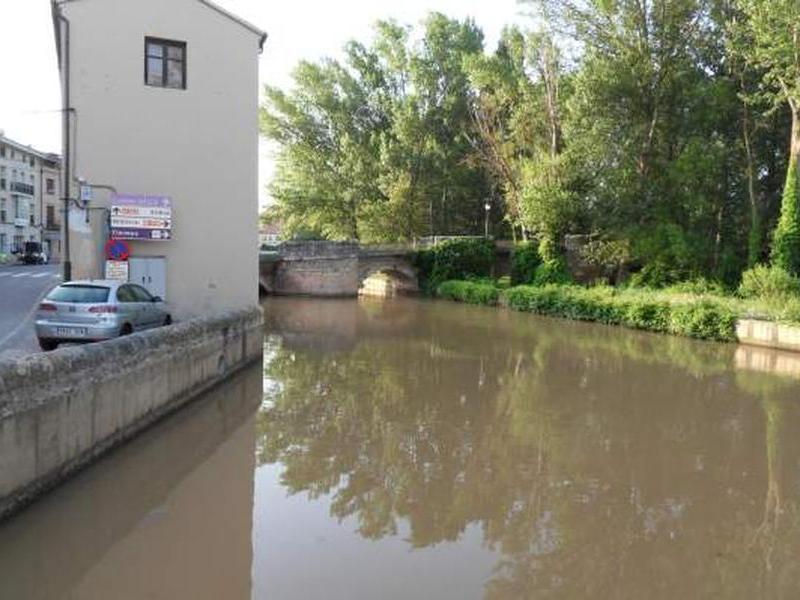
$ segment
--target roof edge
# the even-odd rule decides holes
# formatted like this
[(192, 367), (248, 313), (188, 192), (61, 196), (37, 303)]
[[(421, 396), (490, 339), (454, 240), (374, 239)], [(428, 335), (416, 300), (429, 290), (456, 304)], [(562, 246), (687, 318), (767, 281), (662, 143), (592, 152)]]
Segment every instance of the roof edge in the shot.
[(232, 20), (245, 28), (258, 35), (260, 39), (259, 46), (263, 51), (263, 46), (268, 36), (266, 32), (246, 20), (223, 8), (211, 0), (197, 0), (201, 3), (218, 13)]
[(0, 142), (17, 150), (31, 154), (43, 160), (53, 160), (56, 156), (60, 161), (60, 157), (54, 153), (42, 151), (30, 146), (17, 141), (7, 136), (4, 132), (0, 132)]

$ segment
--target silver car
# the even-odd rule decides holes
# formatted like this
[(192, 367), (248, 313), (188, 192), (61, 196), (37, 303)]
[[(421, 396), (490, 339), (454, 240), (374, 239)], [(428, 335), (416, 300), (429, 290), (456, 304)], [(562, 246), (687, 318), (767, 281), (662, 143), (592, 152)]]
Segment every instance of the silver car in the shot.
[(45, 351), (53, 350), (62, 342), (88, 342), (104, 340), (146, 329), (171, 324), (172, 318), (161, 297), (151, 295), (146, 289), (136, 284), (106, 280), (84, 280), (61, 284), (52, 290), (39, 305), (35, 327), (40, 346)]

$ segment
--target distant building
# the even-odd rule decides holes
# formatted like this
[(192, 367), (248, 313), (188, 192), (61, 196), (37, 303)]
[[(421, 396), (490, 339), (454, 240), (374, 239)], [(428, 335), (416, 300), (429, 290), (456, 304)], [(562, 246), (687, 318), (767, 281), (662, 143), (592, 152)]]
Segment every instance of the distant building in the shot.
[(109, 239), (124, 239), (131, 249), (127, 277), (165, 298), (178, 318), (258, 303), (258, 255), (254, 250), (258, 236), (258, 57), (267, 34), (207, 0), (60, 0), (52, 3), (64, 103), (65, 170), (69, 164), (70, 196), (76, 199), (69, 214), (69, 252), (72, 279), (102, 277), (106, 268), (104, 247)]
[(40, 219), (42, 235), (42, 243), (51, 261), (56, 262), (60, 261), (62, 250), (62, 227), (63, 201), (60, 193), (61, 185), (60, 156), (50, 154), (41, 159), (40, 187)]
[(262, 224), (259, 229), (259, 246), (265, 246), (276, 245), (282, 241), (282, 227), (280, 223), (271, 223), (269, 224)]
[[(58, 156), (41, 152), (7, 137), (0, 130), (0, 255), (22, 250), (26, 241), (42, 243), (50, 256), (57, 258), (60, 249), (59, 188), (60, 173)], [(47, 229), (46, 215), (51, 215), (51, 230)]]

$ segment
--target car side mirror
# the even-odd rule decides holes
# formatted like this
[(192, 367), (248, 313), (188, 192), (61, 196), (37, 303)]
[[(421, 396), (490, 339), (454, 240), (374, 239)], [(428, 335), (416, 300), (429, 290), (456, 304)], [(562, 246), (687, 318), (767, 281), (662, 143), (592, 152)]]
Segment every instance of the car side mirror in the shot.
[(155, 296), (152, 298), (152, 302), (155, 303), (159, 302), (163, 302), (163, 299), (159, 296)]

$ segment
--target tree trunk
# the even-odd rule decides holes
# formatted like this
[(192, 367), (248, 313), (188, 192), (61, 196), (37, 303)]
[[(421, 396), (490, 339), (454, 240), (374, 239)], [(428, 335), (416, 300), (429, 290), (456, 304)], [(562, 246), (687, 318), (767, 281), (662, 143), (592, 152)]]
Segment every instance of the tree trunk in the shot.
[(748, 236), (748, 266), (752, 267), (759, 262), (761, 255), (762, 234), (761, 229), (761, 217), (755, 187), (755, 162), (752, 148), (750, 114), (747, 104), (743, 102), (742, 129), (745, 147), (746, 171), (748, 186), (748, 195), (750, 207), (750, 228)]
[(791, 140), (790, 151), (790, 165), (794, 165), (796, 167), (798, 164), (798, 158), (800, 158), (800, 105), (794, 103), (791, 108), (792, 120)]

